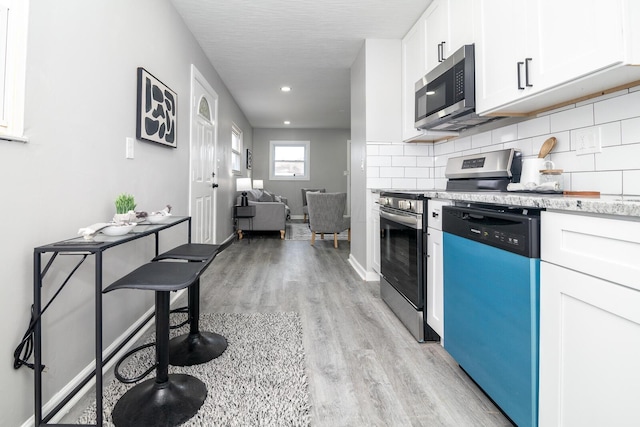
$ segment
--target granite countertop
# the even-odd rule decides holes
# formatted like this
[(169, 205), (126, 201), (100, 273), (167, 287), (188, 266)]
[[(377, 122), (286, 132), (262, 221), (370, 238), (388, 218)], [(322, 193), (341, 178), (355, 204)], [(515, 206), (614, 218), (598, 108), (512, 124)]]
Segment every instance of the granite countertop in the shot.
[(640, 196), (601, 195), (600, 197), (580, 196), (565, 196), (561, 194), (552, 194), (505, 192), (457, 192), (442, 190), (425, 190), (424, 193), (427, 197), (432, 198), (479, 203), (488, 203), (500, 205), (542, 208), (550, 210), (568, 211), (594, 214), (627, 216), (640, 218)]

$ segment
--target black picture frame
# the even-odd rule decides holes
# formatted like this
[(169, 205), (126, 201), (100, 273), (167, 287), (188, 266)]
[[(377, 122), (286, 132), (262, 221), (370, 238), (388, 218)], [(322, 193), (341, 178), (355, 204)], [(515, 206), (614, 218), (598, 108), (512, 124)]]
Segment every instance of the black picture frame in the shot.
[(252, 153), (250, 149), (246, 149), (246, 169), (250, 170), (252, 167)]
[(154, 76), (142, 67), (137, 67), (137, 106), (136, 135), (137, 139), (148, 141), (171, 147), (177, 149), (177, 94)]

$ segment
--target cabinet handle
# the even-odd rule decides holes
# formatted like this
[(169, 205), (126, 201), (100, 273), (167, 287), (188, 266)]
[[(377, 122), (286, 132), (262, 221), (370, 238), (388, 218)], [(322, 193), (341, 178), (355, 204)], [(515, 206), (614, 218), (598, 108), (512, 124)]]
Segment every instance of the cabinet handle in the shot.
[(521, 79), (521, 66), (525, 64), (522, 62), (517, 62), (517, 78), (518, 90), (522, 90), (526, 89), (522, 86)]
[(529, 64), (531, 60), (532, 62), (532, 58), (526, 58), (525, 61), (525, 83), (527, 87), (532, 87), (533, 85), (529, 83)]
[(444, 41), (442, 42), (441, 43), (441, 54), (442, 52), (441, 57), (442, 61), (441, 61), (442, 63), (445, 59), (444, 53), (445, 41)]
[(438, 62), (442, 62), (441, 55), (442, 49), (441, 51), (442, 45), (440, 44), (437, 45), (437, 50)]

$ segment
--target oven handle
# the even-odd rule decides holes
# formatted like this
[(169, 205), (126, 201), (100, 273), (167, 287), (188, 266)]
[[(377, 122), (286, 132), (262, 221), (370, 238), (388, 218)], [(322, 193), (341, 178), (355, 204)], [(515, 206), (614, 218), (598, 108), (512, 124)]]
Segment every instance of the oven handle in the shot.
[(388, 220), (408, 226), (414, 229), (420, 229), (422, 225), (421, 221), (419, 216), (411, 215), (405, 215), (393, 213), (380, 209), (380, 217)]

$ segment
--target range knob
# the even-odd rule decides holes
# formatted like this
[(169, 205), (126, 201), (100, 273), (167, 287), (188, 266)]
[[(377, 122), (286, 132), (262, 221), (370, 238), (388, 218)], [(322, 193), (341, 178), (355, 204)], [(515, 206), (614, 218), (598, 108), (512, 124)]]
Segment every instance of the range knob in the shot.
[(407, 200), (400, 200), (398, 203), (398, 207), (403, 210), (411, 210), (411, 201)]

